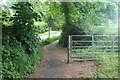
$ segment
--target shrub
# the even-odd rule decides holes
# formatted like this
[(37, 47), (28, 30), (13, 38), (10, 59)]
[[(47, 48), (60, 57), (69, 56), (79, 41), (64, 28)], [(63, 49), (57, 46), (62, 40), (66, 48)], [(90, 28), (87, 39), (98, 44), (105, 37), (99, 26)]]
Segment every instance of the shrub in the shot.
[(33, 54), (25, 54), (24, 48), (22, 46), (20, 42), (17, 42), (17, 40), (14, 40), (10, 41), (9, 39), (10, 43), (11, 44), (7, 44), (2, 46), (2, 75), (4, 79), (7, 78), (7, 79), (12, 78), (20, 78), (24, 77), (29, 73), (30, 73), (34, 72), (37, 67), (37, 66), (39, 62), (42, 58), (42, 54), (38, 51), (40, 49), (36, 48), (35, 51), (35, 53)]
[[(7, 20), (7, 21), (3, 19), (4, 20), (2, 27), (2, 31), (3, 35), (2, 36), (2, 69), (2, 76), (3, 80), (17, 80), (17, 78), (23, 78), (27, 76), (27, 74), (34, 72), (43, 56), (39, 49), (37, 36), (35, 34), (35, 30), (34, 32), (35, 27), (33, 25), (34, 20), (32, 19), (36, 19), (38, 17), (36, 13), (32, 10), (31, 4), (27, 2), (18, 2), (18, 4), (15, 4), (12, 8), (16, 10), (16, 11), (15, 15), (11, 18), (11, 22), (10, 20)], [(8, 22), (6, 21), (13, 23), (14, 24), (7, 26), (9, 25), (4, 24), (4, 22)], [(5, 18), (4, 14), (3, 17), (4, 18)]]

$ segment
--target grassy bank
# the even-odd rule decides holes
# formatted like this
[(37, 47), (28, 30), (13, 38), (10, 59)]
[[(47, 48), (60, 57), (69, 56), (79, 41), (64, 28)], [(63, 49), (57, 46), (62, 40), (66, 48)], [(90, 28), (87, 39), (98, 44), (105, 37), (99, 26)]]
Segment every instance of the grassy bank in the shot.
[(99, 66), (100, 70), (98, 72), (96, 76), (100, 78), (118, 78), (119, 74), (118, 76), (118, 54), (116, 53), (107, 54), (109, 53), (105, 54), (99, 54), (97, 58), (98, 61), (97, 62)]
[(55, 37), (44, 39), (46, 40), (42, 40), (40, 43), (41, 46), (44, 46), (49, 44), (55, 41), (60, 39), (60, 36), (53, 36)]
[(118, 53), (95, 53), (97, 54), (93, 53), (95, 54), (91, 53), (91, 54), (84, 53), (82, 54), (83, 53), (79, 54), (80, 57), (84, 59), (85, 58), (91, 58), (96, 59), (96, 63), (97, 63), (99, 68), (98, 72), (95, 76), (95, 77), (100, 78), (118, 78)]

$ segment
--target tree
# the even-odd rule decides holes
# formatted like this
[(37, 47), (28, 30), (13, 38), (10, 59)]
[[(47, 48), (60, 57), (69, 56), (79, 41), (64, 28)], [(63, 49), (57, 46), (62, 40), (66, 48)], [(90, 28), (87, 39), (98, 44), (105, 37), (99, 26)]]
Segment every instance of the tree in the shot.
[(34, 51), (34, 49), (37, 45), (38, 39), (37, 41), (37, 36), (35, 34), (35, 29), (34, 24), (33, 26), (35, 20), (40, 20), (40, 16), (36, 13), (35, 13), (31, 4), (27, 2), (18, 2), (18, 4), (14, 4), (14, 6), (12, 6), (12, 9), (15, 10), (15, 13), (11, 19), (13, 24), (12, 25), (12, 32), (13, 38), (14, 36), (17, 40), (17, 41), (21, 42), (24, 47), (25, 47), (25, 51), (28, 53), (33, 53)]
[[(35, 33), (36, 32), (35, 28), (36, 29), (33, 24), (35, 20), (39, 20), (41, 19), (39, 15), (36, 13), (35, 13), (33, 8), (31, 4), (27, 2), (19, 2), (15, 4), (14, 4), (11, 9), (14, 11), (14, 15), (12, 16), (10, 16), (9, 12), (4, 11), (2, 15), (3, 19), (2, 32), (2, 66), (2, 76), (3, 80), (9, 79), (8, 80), (19, 78), (25, 78), (27, 75), (28, 74), (32, 73), (36, 69), (39, 62), (42, 59), (41, 54), (39, 48), (37, 36)], [(9, 26), (8, 24), (9, 22)]]
[[(68, 35), (72, 35), (76, 34), (77, 36), (77, 34), (81, 35), (86, 34), (98, 34), (100, 33), (96, 33), (94, 32), (96, 31), (92, 30), (96, 28), (94, 27), (101, 26), (104, 24), (108, 23), (109, 20), (114, 20), (113, 17), (114, 16), (116, 15), (113, 15), (117, 13), (112, 13), (112, 11), (116, 11), (116, 9), (115, 4), (111, 4), (111, 2), (107, 3), (97, 2), (70, 2), (72, 3), (68, 2), (66, 3), (60, 3), (62, 4), (61, 6), (63, 14), (64, 12), (65, 20), (65, 24), (62, 31), (63, 31), (62, 34), (62, 36), (60, 40), (60, 43), (63, 44), (64, 47), (67, 47), (68, 41)], [(104, 33), (103, 31), (102, 33)]]

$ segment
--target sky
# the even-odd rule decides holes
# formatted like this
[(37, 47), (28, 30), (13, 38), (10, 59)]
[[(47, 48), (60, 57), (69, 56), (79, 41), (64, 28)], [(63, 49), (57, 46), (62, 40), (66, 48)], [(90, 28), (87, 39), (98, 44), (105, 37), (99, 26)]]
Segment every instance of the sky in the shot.
[(0, 0), (0, 5), (4, 5), (2, 4), (6, 5), (6, 0)]

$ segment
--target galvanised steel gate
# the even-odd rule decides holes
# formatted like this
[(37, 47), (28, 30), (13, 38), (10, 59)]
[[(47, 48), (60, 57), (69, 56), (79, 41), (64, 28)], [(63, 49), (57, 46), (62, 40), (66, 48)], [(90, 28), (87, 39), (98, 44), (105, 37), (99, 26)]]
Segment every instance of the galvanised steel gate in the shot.
[(86, 60), (95, 60), (95, 56), (96, 58), (97, 54), (110, 53), (114, 53), (118, 52), (118, 35), (70, 35), (68, 39), (69, 43), (68, 44), (68, 62), (75, 60), (83, 60), (81, 61)]

